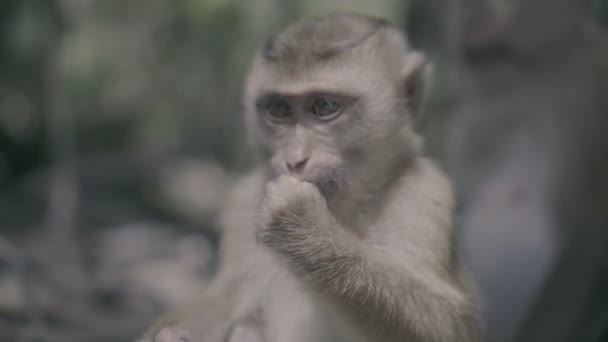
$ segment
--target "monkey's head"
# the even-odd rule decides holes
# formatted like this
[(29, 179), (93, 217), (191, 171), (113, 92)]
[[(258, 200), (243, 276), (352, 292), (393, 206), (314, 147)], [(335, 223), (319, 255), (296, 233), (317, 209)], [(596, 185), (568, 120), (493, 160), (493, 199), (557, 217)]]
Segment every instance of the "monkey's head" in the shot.
[(418, 153), (418, 137), (412, 130), (412, 119), (417, 113), (422, 97), (425, 60), (421, 54), (410, 50), (404, 36), (396, 29), (379, 19), (350, 14), (332, 14), (327, 16), (302, 19), (271, 38), (260, 48), (254, 60), (245, 84), (244, 98), (245, 118), (251, 139), (267, 162), (272, 175), (291, 174), (316, 184), (325, 192), (355, 182), (368, 182), (372, 179), (385, 181), (395, 165)]

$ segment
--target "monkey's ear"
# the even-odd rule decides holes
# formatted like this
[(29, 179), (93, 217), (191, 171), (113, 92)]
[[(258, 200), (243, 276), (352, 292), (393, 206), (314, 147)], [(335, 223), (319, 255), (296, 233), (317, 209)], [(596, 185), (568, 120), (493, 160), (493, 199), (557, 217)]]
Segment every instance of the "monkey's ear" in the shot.
[(404, 95), (406, 99), (407, 108), (410, 114), (414, 117), (418, 116), (424, 96), (426, 79), (428, 72), (428, 64), (425, 56), (419, 52), (412, 52), (407, 55), (402, 69), (401, 76), (403, 87)]

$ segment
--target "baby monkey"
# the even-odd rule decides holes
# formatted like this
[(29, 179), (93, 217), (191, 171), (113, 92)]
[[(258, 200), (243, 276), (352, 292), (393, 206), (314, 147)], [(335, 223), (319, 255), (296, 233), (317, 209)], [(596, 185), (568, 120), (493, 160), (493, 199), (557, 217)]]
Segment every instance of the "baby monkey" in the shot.
[(243, 101), (246, 126), (253, 145), (259, 153), (260, 167), (237, 183), (219, 221), (223, 234), (220, 250), (220, 270), (205, 292), (197, 299), (160, 319), (143, 337), (142, 341), (167, 342), (360, 342), (478, 341), (478, 310), (474, 304), (471, 286), (458, 262), (452, 241), (453, 194), (447, 177), (429, 160), (421, 156), (421, 138), (413, 131), (413, 122), (421, 104), (425, 74), (425, 58), (411, 49), (399, 31), (382, 20), (358, 15), (337, 13), (325, 16), (301, 19), (268, 40), (257, 52), (246, 81)]

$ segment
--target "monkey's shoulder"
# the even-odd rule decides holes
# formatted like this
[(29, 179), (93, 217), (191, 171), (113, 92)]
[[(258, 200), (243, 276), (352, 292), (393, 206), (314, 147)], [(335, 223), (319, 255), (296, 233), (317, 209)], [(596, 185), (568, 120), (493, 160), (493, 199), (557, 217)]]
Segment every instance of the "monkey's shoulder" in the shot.
[(452, 211), (454, 206), (454, 195), (452, 185), (450, 180), (446, 173), (432, 160), (424, 157), (419, 157), (399, 178), (389, 199), (392, 204), (389, 208), (408, 206), (412, 206), (417, 208), (426, 207), (445, 210)]
[(221, 263), (227, 267), (231, 267), (244, 259), (247, 260), (251, 254), (255, 255), (259, 254), (259, 248), (255, 241), (255, 236), (257, 221), (258, 209), (260, 202), (263, 189), (264, 176), (262, 170), (255, 170), (235, 180), (227, 196), (223, 207), (218, 217), (216, 224), (221, 233), (219, 254)]
[(246, 222), (250, 227), (257, 217), (255, 217), (263, 189), (264, 176), (262, 171), (257, 169), (236, 179), (227, 195), (216, 223), (223, 234), (228, 228), (241, 226)]
[(406, 256), (410, 258), (422, 258), (426, 255), (428, 250), (440, 251), (447, 257), (451, 248), (454, 199), (451, 184), (446, 175), (430, 159), (420, 158), (402, 175), (393, 188), (378, 222), (370, 228), (370, 242), (385, 250), (390, 250), (401, 256)]

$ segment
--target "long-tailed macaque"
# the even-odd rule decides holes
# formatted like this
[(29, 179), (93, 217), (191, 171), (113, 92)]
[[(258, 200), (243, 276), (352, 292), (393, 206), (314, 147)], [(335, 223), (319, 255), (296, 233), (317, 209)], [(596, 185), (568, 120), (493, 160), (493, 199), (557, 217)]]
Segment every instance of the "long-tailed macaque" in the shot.
[(352, 14), (332, 14), (327, 16), (302, 19), (268, 40), (257, 52), (246, 81), (243, 99), (246, 124), (251, 141), (259, 155), (259, 168), (236, 184), (219, 222), (223, 229), (219, 272), (202, 296), (158, 321), (143, 337), (144, 341), (167, 342), (250, 342), (409, 341), (478, 342), (478, 313), (467, 278), (457, 259), (452, 239), (453, 194), (447, 177), (429, 160), (421, 156), (421, 139), (412, 129), (422, 99), (426, 60), (421, 54), (410, 49), (403, 35), (384, 21)]

